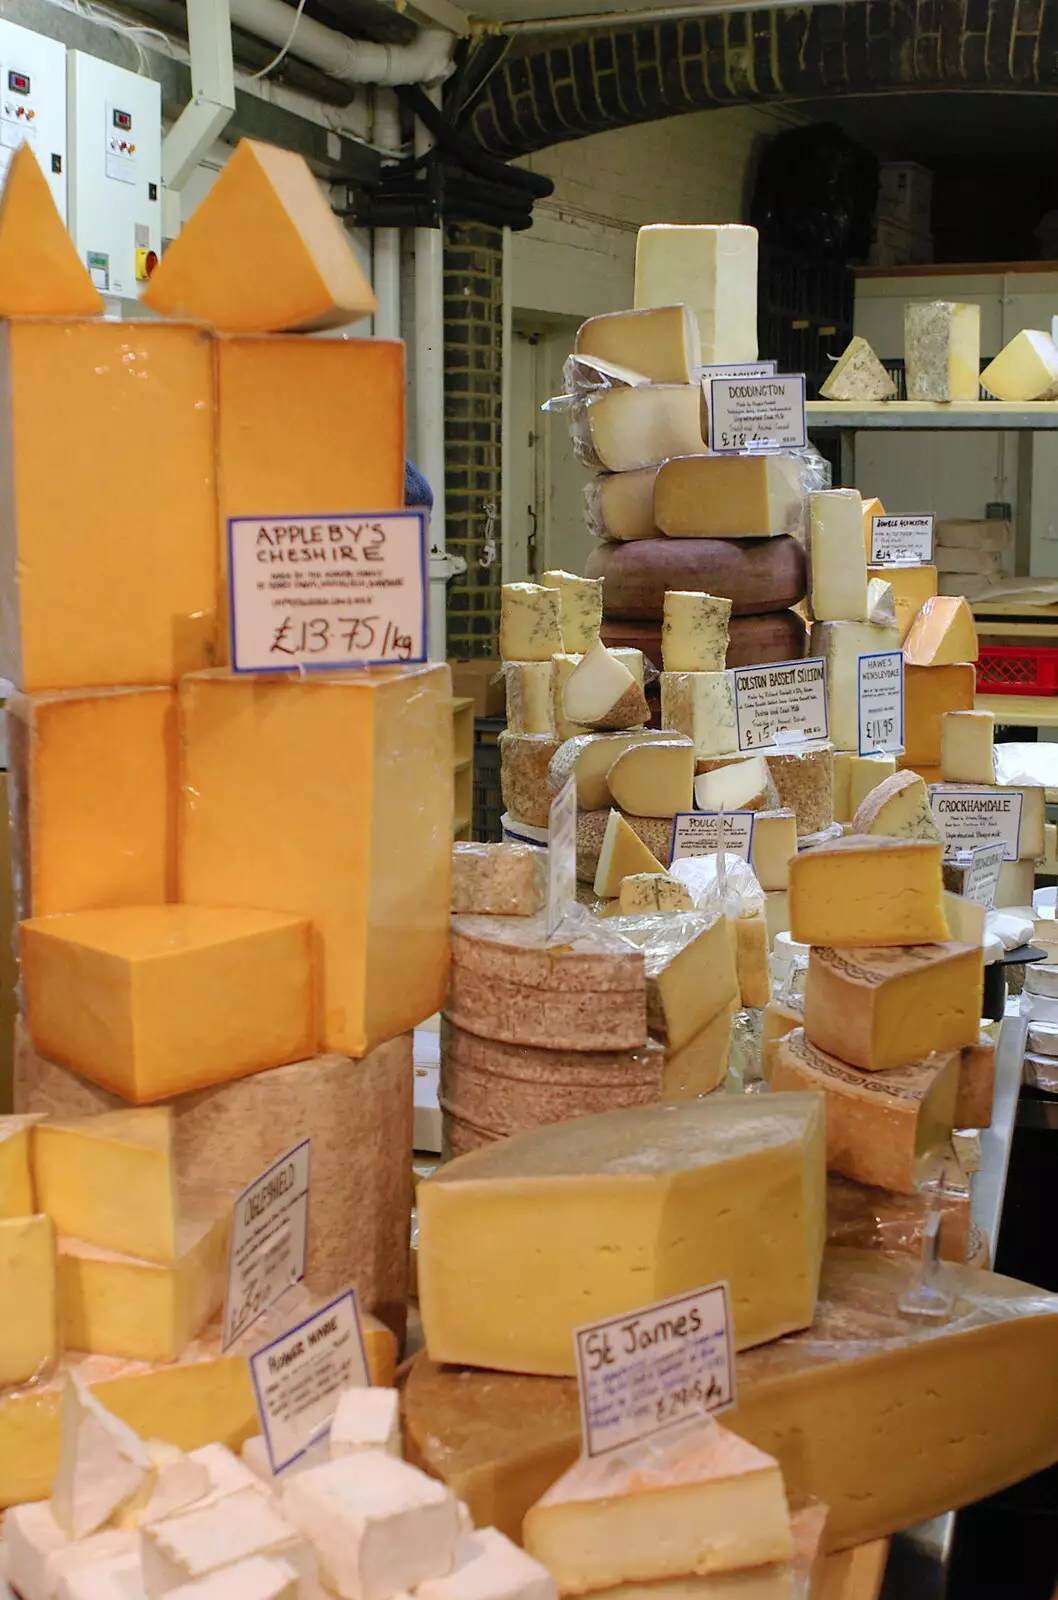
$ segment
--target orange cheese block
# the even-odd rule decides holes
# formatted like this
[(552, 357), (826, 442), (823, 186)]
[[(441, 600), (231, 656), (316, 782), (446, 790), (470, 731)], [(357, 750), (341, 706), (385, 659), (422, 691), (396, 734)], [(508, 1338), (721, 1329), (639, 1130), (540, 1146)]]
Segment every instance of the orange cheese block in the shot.
[(152, 322), (54, 319), (0, 323), (0, 480), (7, 486), (0, 508), (0, 674), (26, 690), (174, 683), (181, 674), (211, 663), (216, 625), (217, 585), (213, 340), (203, 327)]
[(176, 698), (173, 688), (128, 688), (17, 693), (6, 702), (11, 801), (13, 872), (19, 919), (91, 908), (159, 903), (175, 899), (176, 858), (175, 821), (177, 790)]
[(905, 751), (899, 762), (901, 767), (939, 766), (941, 759), (941, 719), (945, 712), (973, 709), (976, 683), (975, 667), (971, 662), (938, 666), (915, 666), (905, 659), (904, 674), (905, 717), (904, 722)]
[[(893, 590), (900, 641), (904, 642), (923, 604), (929, 599), (938, 595), (938, 574), (935, 565), (925, 565), (902, 567), (886, 565), (868, 565), (868, 579), (877, 578), (888, 582)], [(880, 510), (875, 514), (882, 515)]]
[(919, 667), (937, 667), (978, 660), (978, 641), (972, 610), (963, 595), (941, 595), (926, 600), (914, 621), (904, 643), (905, 661)]
[(96, 316), (104, 310), (103, 302), (80, 259), (55, 204), (49, 185), (28, 143), (22, 143), (13, 155), (0, 196), (0, 316)]
[(144, 305), (163, 316), (200, 318), (222, 331), (249, 332), (321, 329), (349, 324), (377, 310), (375, 296), (357, 261), (346, 232), (330, 208), (315, 177), (301, 155), (247, 139), (242, 140), (215, 183), (166, 250), (143, 296)]
[(862, 503), (862, 511), (865, 552), (866, 560), (870, 563), (874, 517), (881, 517), (886, 515), (884, 506), (878, 497), (864, 497)]

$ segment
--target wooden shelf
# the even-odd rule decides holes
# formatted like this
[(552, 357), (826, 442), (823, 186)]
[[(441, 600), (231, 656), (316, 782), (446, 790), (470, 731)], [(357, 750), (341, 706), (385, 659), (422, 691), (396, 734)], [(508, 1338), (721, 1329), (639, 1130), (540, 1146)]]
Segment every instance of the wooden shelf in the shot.
[(992, 712), (997, 723), (1010, 726), (1041, 727), (1053, 728), (1058, 727), (1058, 697), (1002, 695), (976, 695), (974, 708)]
[(949, 431), (985, 430), (998, 431), (1028, 431), (1058, 429), (1058, 401), (1038, 402), (971, 401), (946, 403), (923, 401), (836, 402), (823, 400), (807, 402), (806, 412), (809, 428), (830, 428), (846, 431), (886, 430)]
[(468, 697), (455, 697), (452, 703), (454, 750), (454, 758), (458, 768), (461, 763), (472, 761), (474, 748), (474, 701)]

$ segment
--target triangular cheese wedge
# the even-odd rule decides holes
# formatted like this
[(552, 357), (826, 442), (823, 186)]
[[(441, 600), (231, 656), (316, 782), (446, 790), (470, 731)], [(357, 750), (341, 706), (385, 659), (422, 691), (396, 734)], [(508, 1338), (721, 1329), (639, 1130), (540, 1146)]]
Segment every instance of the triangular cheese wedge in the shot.
[(0, 316), (95, 316), (105, 307), (64, 225), (46, 179), (29, 145), (23, 143), (13, 155), (0, 198)]
[(821, 398), (840, 401), (879, 401), (893, 398), (896, 393), (895, 384), (868, 342), (860, 336), (855, 336), (837, 361), (820, 387)]
[(964, 596), (936, 596), (925, 601), (913, 623), (904, 644), (905, 659), (910, 665), (925, 667), (953, 665), (966, 662), (975, 662), (978, 658), (978, 643), (973, 614)]
[(377, 310), (375, 297), (338, 219), (334, 216), (309, 167), (299, 155), (254, 141), (242, 140), (213, 186), (165, 252), (143, 296), (144, 304), (159, 315), (205, 320), (220, 331), (250, 333), (323, 329), (351, 323)]
[(147, 1446), (134, 1431), (97, 1401), (77, 1374), (70, 1373), (62, 1396), (60, 1458), (51, 1494), (51, 1509), (56, 1521), (68, 1538), (81, 1539), (95, 1532), (140, 1491), (156, 1470)]
[(594, 884), (594, 892), (601, 898), (613, 898), (619, 894), (622, 880), (628, 876), (647, 873), (664, 873), (666, 869), (642, 841), (619, 811), (611, 809), (601, 849)]

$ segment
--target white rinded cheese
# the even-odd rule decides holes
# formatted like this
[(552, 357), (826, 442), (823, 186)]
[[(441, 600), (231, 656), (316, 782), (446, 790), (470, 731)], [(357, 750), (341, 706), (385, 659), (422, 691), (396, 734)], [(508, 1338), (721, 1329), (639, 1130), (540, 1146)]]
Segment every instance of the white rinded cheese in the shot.
[(1048, 1023), (1029, 1023), (1027, 1034), (1027, 1048), (1032, 1053), (1053, 1058), (1058, 1057), (1058, 1026)]
[[(76, 1564), (60, 1579), (56, 1592), (56, 1600), (148, 1600), (142, 1581), (142, 1566), (138, 1549), (84, 1564)], [(297, 1600), (296, 1591), (288, 1589), (287, 1594), (278, 1596), (278, 1600)], [(250, 1600), (238, 1590), (233, 1590), (228, 1600)]]
[(937, 301), (913, 301), (906, 304), (904, 319), (906, 387), (908, 400), (944, 401), (977, 400), (979, 396), (980, 374), (980, 305)]
[[(1030, 964), (1026, 969), (1025, 989), (1031, 994), (1053, 997), (1058, 997), (1058, 966), (1047, 963)], [(1032, 937), (1031, 933), (1019, 939), (1019, 943), (1030, 943)]]
[(330, 1431), (329, 1451), (331, 1459), (367, 1450), (378, 1450), (400, 1459), (402, 1452), (398, 1393), (395, 1389), (379, 1387), (357, 1387), (345, 1390), (340, 1396)]
[(52, 1488), (51, 1507), (58, 1525), (69, 1538), (79, 1539), (96, 1531), (153, 1479), (154, 1466), (146, 1444), (123, 1422), (111, 1413), (94, 1397), (75, 1372), (68, 1375), (62, 1396), (60, 1458)]
[[(298, 1573), (287, 1561), (271, 1557), (255, 1556), (171, 1591), (171, 1600), (298, 1600), (311, 1592), (300, 1580)], [(317, 1585), (314, 1591), (322, 1596), (324, 1591)]]
[[(242, 1445), (241, 1456), (243, 1464), (262, 1484), (272, 1486), (276, 1480), (266, 1442), (262, 1435), (253, 1435)], [(323, 1437), (312, 1442), (302, 1455), (283, 1469), (284, 1476), (294, 1473), (319, 1464), (328, 1459), (327, 1438)]]
[(879, 401), (893, 398), (896, 394), (896, 386), (866, 339), (856, 335), (839, 358), (820, 387), (821, 398), (839, 401)]
[(662, 719), (663, 728), (680, 732), (693, 740), (697, 757), (708, 758), (737, 752), (738, 743), (733, 681), (728, 672), (664, 672), (660, 674)]
[(729, 637), (729, 623), (733, 603), (728, 599), (715, 597), (703, 592), (685, 591), (665, 591), (662, 639), (663, 668), (667, 671), (725, 671)]
[(553, 693), (554, 663), (550, 661), (506, 662), (504, 668), (506, 699), (507, 729), (513, 733), (552, 735), (554, 730), (553, 715)]
[(589, 650), (598, 642), (603, 610), (602, 595), (603, 579), (583, 578), (559, 569), (544, 572), (541, 581), (542, 585), (557, 591), (560, 598), (560, 623), (562, 635), (562, 652), (570, 654), (582, 654)]
[(1033, 329), (1023, 329), (1006, 345), (981, 374), (981, 385), (1000, 401), (1026, 401), (1054, 399), (1058, 395), (1058, 349), (1049, 334)]
[(258, 1482), (254, 1486), (142, 1528), (141, 1547), (145, 1588), (153, 1600), (179, 1587), (259, 1554), (282, 1557), (307, 1579), (315, 1576), (315, 1558), (305, 1539), (280, 1512)]
[(558, 1600), (558, 1591), (554, 1579), (547, 1569), (493, 1527), (464, 1534), (458, 1545), (453, 1570), (447, 1577), (428, 1580), (416, 1589), (416, 1600)]
[(867, 589), (867, 567), (863, 534), (863, 503), (858, 491), (851, 489), (830, 489), (808, 494), (809, 527), (808, 532), (809, 600), (812, 617), (821, 621), (866, 621), (868, 614)]
[(683, 226), (653, 223), (639, 229), (636, 248), (634, 301), (637, 308), (684, 304), (696, 315), (703, 364), (721, 364), (754, 361), (757, 356), (757, 283), (758, 237), (755, 228), (737, 224)]
[(562, 650), (561, 608), (559, 591), (532, 583), (511, 583), (503, 585), (501, 591), (500, 654), (503, 661), (550, 661), (552, 656)]
[(54, 1600), (62, 1578), (80, 1565), (93, 1563), (117, 1555), (138, 1551), (138, 1536), (132, 1531), (109, 1528), (77, 1541), (67, 1538), (56, 1521), (49, 1502), (41, 1500), (11, 1507), (4, 1513), (2, 1551), (6, 1559), (6, 1576), (22, 1600)]

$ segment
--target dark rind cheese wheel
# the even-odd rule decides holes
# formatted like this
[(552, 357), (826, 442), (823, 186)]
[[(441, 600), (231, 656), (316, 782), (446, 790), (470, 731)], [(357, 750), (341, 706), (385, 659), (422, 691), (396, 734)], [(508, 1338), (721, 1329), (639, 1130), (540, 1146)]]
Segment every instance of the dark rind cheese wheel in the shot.
[(585, 570), (588, 577), (604, 577), (603, 603), (606, 617), (661, 618), (665, 590), (702, 590), (716, 596), (731, 598), (734, 616), (784, 611), (806, 595), (806, 565), (803, 547), (791, 536), (752, 540), (669, 538), (600, 543), (589, 555)]
[[(794, 611), (781, 611), (732, 618), (726, 664), (729, 668), (799, 659), (804, 656), (807, 645), (807, 631), (801, 618)], [(601, 631), (602, 641), (610, 648), (630, 647), (640, 649), (658, 670), (662, 669), (662, 620), (638, 620), (611, 618), (604, 620)]]

